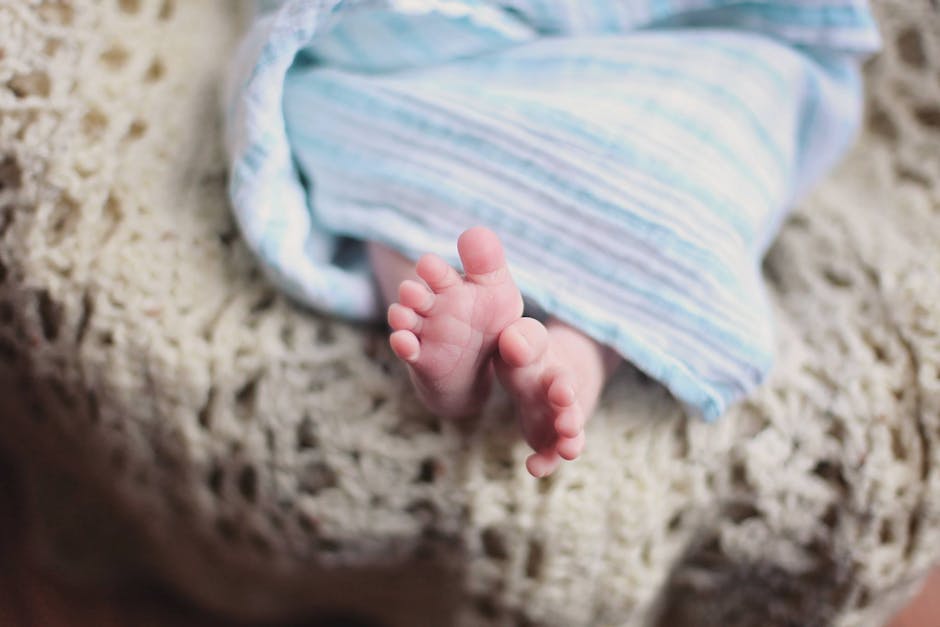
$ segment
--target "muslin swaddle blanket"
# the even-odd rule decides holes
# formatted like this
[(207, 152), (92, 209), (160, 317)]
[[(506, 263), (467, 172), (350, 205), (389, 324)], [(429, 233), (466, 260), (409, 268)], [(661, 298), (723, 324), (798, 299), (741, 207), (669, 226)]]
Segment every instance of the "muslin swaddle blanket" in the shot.
[(863, 0), (300, 0), (262, 4), (234, 63), (226, 98), (232, 202), (245, 238), (273, 280), (305, 304), (355, 319), (379, 318), (384, 311), (363, 254), (362, 240), (380, 241), (413, 257), (433, 251), (456, 264), (455, 238), (463, 229), (482, 223), (502, 237), (514, 276), (530, 304), (575, 326), (618, 351), (706, 418), (713, 419), (762, 380), (772, 365), (772, 322), (761, 283), (760, 260), (790, 205), (833, 164), (850, 142), (861, 116), (859, 61), (878, 47), (878, 32)]

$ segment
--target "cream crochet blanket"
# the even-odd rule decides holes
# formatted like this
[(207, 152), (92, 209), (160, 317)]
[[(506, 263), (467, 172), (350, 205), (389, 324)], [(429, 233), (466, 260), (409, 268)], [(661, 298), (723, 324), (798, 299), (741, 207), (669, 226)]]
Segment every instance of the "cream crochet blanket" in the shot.
[[(634, 371), (618, 378), (588, 430), (589, 452), (549, 481), (532, 481), (523, 470), (524, 453), (505, 399), (495, 398), (482, 422), (459, 429), (423, 413), (378, 331), (326, 320), (293, 307), (266, 285), (235, 233), (224, 195), (225, 171), (219, 144), (218, 82), (240, 28), (228, 0), (0, 0), (0, 361), (6, 393), (0, 440), (33, 471), (37, 509), (93, 516), (110, 552), (145, 567), (201, 603), (242, 615), (275, 617), (324, 606), (382, 615), (392, 625), (878, 625), (908, 597), (940, 551), (940, 15), (929, 0), (880, 0), (886, 50), (871, 66), (868, 132), (845, 165), (790, 221), (766, 262), (779, 327), (779, 364), (768, 386), (714, 427), (683, 418), (669, 396)], [(48, 529), (54, 538), (68, 537), (71, 523)]]

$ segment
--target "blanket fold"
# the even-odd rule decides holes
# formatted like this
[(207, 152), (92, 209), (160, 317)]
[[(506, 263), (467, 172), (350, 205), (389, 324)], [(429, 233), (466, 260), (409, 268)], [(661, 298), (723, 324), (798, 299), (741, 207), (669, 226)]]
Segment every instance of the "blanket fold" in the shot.
[(772, 365), (773, 328), (760, 276), (760, 260), (791, 205), (838, 159), (855, 134), (861, 115), (859, 61), (878, 47), (878, 34), (865, 2), (685, 0), (375, 0), (371, 1), (309, 0), (273, 3), (258, 14), (234, 62), (226, 102), (232, 204), (246, 240), (272, 279), (303, 303), (353, 319), (374, 319), (383, 312), (360, 242), (380, 241), (412, 257), (432, 251), (457, 264), (455, 238), (465, 228), (484, 223), (503, 237), (514, 276), (528, 301), (616, 349), (706, 419), (716, 418), (763, 379)]

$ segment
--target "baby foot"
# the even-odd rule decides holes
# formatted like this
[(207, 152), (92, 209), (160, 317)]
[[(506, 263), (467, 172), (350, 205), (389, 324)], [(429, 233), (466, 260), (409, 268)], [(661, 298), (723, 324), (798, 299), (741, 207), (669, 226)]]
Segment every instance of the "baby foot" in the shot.
[(496, 372), (504, 386), (514, 398), (519, 415), (524, 438), (535, 452), (526, 459), (526, 467), (534, 477), (543, 477), (552, 473), (563, 460), (574, 460), (580, 455), (585, 441), (583, 429), (586, 418), (585, 408), (592, 409), (596, 400), (597, 390), (593, 391), (594, 398), (582, 398), (593, 393), (585, 391), (600, 386), (579, 386), (573, 368), (578, 365), (561, 359), (553, 348), (549, 333), (541, 323), (531, 318), (523, 318), (508, 326), (498, 340), (499, 357), (496, 361)]
[(463, 232), (458, 241), (458, 252), (465, 272), (462, 276), (438, 256), (429, 254), (417, 261), (416, 272), (425, 283), (406, 279), (399, 287), (399, 302), (391, 305), (388, 311), (388, 321), (394, 332), (390, 335), (390, 345), (395, 354), (406, 363), (419, 396), (431, 411), (446, 417), (459, 417), (477, 412), (488, 395), (492, 377), (491, 359), (496, 350), (499, 334), (511, 323), (520, 318), (523, 306), (521, 294), (510, 276), (501, 243), (492, 231), (479, 227)]

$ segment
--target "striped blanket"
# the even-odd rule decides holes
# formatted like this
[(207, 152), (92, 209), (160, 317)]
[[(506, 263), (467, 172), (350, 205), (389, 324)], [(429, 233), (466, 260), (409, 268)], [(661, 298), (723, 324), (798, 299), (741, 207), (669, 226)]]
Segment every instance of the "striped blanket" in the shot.
[(712, 420), (763, 380), (772, 365), (773, 328), (760, 274), (760, 261), (790, 206), (843, 154), (859, 123), (861, 108), (859, 62), (878, 47), (878, 31), (864, 0), (296, 0), (262, 3), (233, 64), (225, 103), (232, 203), (246, 241), (273, 280), (302, 303), (354, 319), (376, 319), (384, 311), (363, 253), (363, 240), (380, 241), (412, 257), (432, 251), (457, 264), (455, 237), (470, 225), (487, 225), (502, 237), (514, 276), (532, 309), (564, 320), (618, 351), (700, 415)]

